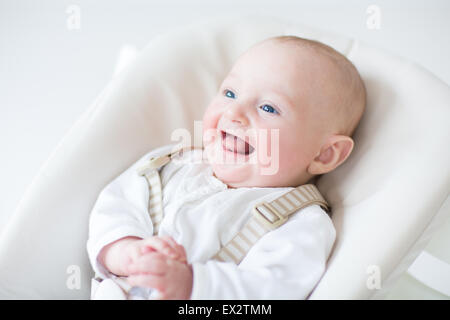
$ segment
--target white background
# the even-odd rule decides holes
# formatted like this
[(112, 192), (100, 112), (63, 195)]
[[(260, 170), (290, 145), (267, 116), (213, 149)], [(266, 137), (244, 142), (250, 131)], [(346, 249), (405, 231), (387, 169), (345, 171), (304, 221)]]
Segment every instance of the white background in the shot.
[[(257, 14), (284, 18), (363, 40), (367, 43), (418, 63), (449, 84), (450, 80), (450, 0), (383, 1), (349, 0), (345, 1), (267, 0), (244, 1), (231, 0), (223, 1), (201, 0), (190, 1), (174, 0), (128, 0), (124, 1), (98, 0), (0, 0), (0, 222), (0, 231), (13, 212), (24, 192), (41, 166), (73, 123), (92, 102), (106, 84), (112, 75), (119, 50), (124, 44), (131, 44), (141, 49), (157, 34), (168, 31), (172, 28), (207, 18), (240, 14)], [(69, 30), (66, 25), (69, 14), (65, 11), (71, 5), (77, 5), (81, 11), (81, 30)], [(381, 11), (381, 27), (378, 31), (367, 28), (366, 22), (369, 16), (366, 12), (369, 5), (377, 5)]]

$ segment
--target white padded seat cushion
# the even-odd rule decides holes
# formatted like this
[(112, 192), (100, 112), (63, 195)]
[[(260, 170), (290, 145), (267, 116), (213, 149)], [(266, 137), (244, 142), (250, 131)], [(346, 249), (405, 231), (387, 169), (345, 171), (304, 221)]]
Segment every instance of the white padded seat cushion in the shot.
[[(373, 264), (380, 268), (384, 288), (411, 263), (437, 225), (449, 213), (437, 214), (450, 189), (449, 110), (450, 92), (449, 87), (418, 66), (372, 48), (357, 41), (290, 22), (266, 17), (238, 17), (233, 19), (224, 19), (180, 29), (154, 38), (133, 63), (113, 79), (92, 105), (74, 125), (49, 158), (27, 191), (0, 239), (0, 298), (89, 299), (91, 271), (86, 252), (89, 213), (101, 189), (110, 181), (151, 149), (169, 143), (172, 131), (178, 128), (186, 128), (193, 132), (194, 120), (201, 120), (203, 112), (227, 72), (237, 57), (254, 43), (275, 35), (292, 34), (322, 41), (348, 56), (360, 71), (368, 89), (368, 108), (355, 135), (356, 147), (348, 161), (334, 172), (321, 178), (318, 187), (333, 206), (333, 218), (338, 234), (337, 241), (326, 272), (310, 298), (369, 298), (381, 292), (367, 289), (367, 268)], [(69, 266), (79, 266), (81, 278), (81, 289), (71, 289), (67, 286)]]

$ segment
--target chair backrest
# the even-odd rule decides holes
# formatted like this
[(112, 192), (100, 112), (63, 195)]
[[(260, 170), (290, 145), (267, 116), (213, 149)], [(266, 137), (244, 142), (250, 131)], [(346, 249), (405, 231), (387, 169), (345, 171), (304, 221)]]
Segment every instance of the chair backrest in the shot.
[(338, 234), (337, 241), (324, 276), (310, 298), (368, 298), (381, 293), (366, 284), (372, 270), (379, 270), (382, 288), (396, 277), (419, 252), (434, 228), (449, 212), (438, 211), (450, 188), (449, 113), (450, 90), (446, 85), (416, 65), (371, 48), (354, 40), (273, 18), (254, 16), (220, 20), (192, 26), (154, 38), (133, 63), (111, 81), (93, 104), (73, 126), (44, 165), (30, 186), (0, 239), (0, 298), (84, 299), (89, 297), (91, 272), (86, 251), (89, 213), (101, 189), (116, 176), (151, 149), (171, 142), (171, 133), (177, 128), (186, 128), (193, 134), (195, 120), (201, 120), (203, 111), (236, 58), (254, 43), (271, 36), (291, 34), (322, 41), (348, 56), (360, 71), (368, 90), (368, 109), (355, 135), (356, 149), (347, 162), (332, 173), (321, 178), (318, 185), (333, 207), (333, 218)]

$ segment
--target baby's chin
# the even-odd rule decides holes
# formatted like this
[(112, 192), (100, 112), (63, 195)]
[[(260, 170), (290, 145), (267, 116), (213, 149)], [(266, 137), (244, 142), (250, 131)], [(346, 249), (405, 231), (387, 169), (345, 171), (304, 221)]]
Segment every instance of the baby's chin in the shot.
[(212, 144), (206, 147), (205, 146), (206, 155), (208, 162), (211, 166), (214, 176), (230, 187), (235, 187), (252, 186), (252, 179), (254, 168), (250, 163), (243, 161), (232, 161), (234, 159), (226, 158), (222, 152), (218, 147)]
[(242, 167), (238, 168), (232, 168), (231, 166), (219, 165), (212, 165), (213, 173), (215, 177), (224, 183), (230, 188), (263, 188), (286, 187), (286, 185), (281, 184), (273, 177), (256, 174), (257, 171), (252, 168), (246, 168)]
[(237, 187), (252, 187), (251, 179), (247, 179), (249, 169), (243, 168), (234, 168), (230, 165), (215, 164), (211, 164), (213, 172), (215, 177), (227, 185), (227, 186), (236, 188)]
[(249, 188), (256, 187), (274, 187), (278, 186), (275, 182), (273, 176), (267, 176), (259, 174), (260, 170), (256, 164), (227, 164), (212, 162), (210, 163), (214, 176), (225, 184), (230, 188), (240, 188), (245, 187)]

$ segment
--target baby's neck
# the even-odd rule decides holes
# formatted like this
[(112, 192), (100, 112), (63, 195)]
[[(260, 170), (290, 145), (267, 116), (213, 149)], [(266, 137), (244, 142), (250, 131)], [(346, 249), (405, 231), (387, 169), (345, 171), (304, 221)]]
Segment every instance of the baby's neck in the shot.
[[(318, 175), (311, 177), (308, 181), (303, 184), (312, 184), (316, 185), (318, 179), (319, 179), (321, 175)], [(226, 185), (228, 189), (235, 189), (240, 187), (235, 187), (231, 185), (230, 185), (218, 178), (215, 174), (215, 172), (213, 172), (213, 176), (217, 179), (221, 181)], [(298, 187), (298, 185), (296, 186), (283, 186), (286, 187)]]

